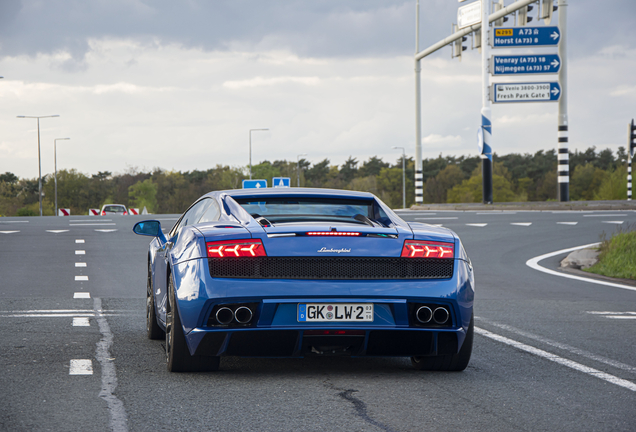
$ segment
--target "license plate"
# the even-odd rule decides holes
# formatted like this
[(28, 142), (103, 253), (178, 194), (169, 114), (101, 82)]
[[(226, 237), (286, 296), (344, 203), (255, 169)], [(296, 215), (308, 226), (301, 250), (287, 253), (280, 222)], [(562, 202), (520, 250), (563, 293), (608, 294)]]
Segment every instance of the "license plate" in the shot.
[(327, 304), (324, 303), (320, 304), (298, 304), (298, 322), (373, 322), (373, 313), (374, 305), (370, 303), (357, 304), (341, 303)]

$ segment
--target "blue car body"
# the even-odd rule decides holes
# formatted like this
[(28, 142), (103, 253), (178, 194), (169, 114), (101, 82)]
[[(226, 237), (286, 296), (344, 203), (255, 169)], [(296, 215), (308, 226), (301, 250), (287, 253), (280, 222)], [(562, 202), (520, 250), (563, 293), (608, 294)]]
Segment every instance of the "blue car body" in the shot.
[[(409, 356), (419, 369), (462, 370), (468, 362), (472, 341), (474, 282), (472, 266), (457, 235), (449, 229), (404, 221), (371, 193), (322, 189), (289, 188), (215, 191), (200, 198), (182, 216), (166, 236), (159, 231), (140, 232), (143, 228), (160, 222), (144, 221), (135, 226), (135, 233), (156, 236), (149, 245), (148, 326), (173, 333), (185, 342), (181, 348), (188, 360), (183, 367), (168, 365), (171, 370), (192, 370), (218, 367), (218, 358), (223, 356), (292, 357), (331, 355), (369, 356)], [(322, 209), (322, 202), (362, 203), (360, 208), (370, 209), (366, 216), (342, 215), (339, 205), (328, 207), (338, 209), (333, 216), (327, 211), (315, 217), (268, 215), (281, 203), (298, 213), (303, 213), (301, 199)], [(415, 240), (434, 245), (448, 245), (449, 255), (440, 259), (402, 257), (406, 242)], [(242, 249), (249, 255), (251, 245), (259, 241), (267, 256), (241, 257), (209, 255)], [(373, 311), (370, 321), (356, 321), (350, 315), (370, 304)], [(335, 313), (333, 320), (323, 319), (329, 306)], [(226, 243), (225, 249), (214, 246)], [(172, 330), (170, 323), (179, 324)], [(343, 314), (349, 312), (349, 321)]]

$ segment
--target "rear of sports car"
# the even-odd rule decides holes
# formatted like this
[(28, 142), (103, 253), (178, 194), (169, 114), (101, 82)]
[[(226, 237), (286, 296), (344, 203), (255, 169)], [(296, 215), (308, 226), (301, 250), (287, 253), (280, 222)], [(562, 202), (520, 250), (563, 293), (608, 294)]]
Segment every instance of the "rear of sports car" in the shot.
[(474, 291), (472, 267), (458, 237), (451, 230), (427, 225), (406, 223), (370, 194), (335, 195), (311, 194), (287, 196), (276, 193), (251, 195), (243, 190), (223, 197), (224, 210), (234, 216), (238, 223), (217, 222), (194, 225), (187, 234), (202, 257), (184, 260), (172, 267), (180, 318), (190, 355), (201, 359), (228, 356), (263, 357), (348, 356), (411, 356), (415, 368), (433, 370), (463, 370), (468, 363), (472, 345), (472, 314)]

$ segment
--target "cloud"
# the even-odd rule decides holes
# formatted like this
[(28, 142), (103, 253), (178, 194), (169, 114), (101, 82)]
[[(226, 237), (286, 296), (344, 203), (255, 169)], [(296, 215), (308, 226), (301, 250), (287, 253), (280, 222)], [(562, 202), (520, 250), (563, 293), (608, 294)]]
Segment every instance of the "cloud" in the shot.
[(291, 83), (312, 86), (319, 85), (321, 81), (319, 77), (278, 77), (264, 78), (259, 76), (254, 78), (238, 81), (225, 81), (222, 86), (231, 89), (237, 89), (258, 87), (265, 86), (272, 86)]

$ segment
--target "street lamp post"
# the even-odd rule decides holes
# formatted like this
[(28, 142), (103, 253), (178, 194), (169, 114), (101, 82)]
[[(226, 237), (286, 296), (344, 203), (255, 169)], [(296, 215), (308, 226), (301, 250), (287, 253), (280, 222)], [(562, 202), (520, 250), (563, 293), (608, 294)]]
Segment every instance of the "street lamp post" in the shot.
[(33, 118), (37, 119), (37, 123), (38, 145), (38, 151), (39, 173), (39, 204), (40, 216), (44, 215), (43, 214), (42, 209), (42, 187), (41, 168), (41, 164), (40, 141), (40, 135), (39, 120), (42, 118), (59, 117), (59, 115), (50, 115), (46, 116), (17, 116), (17, 118)]
[(70, 140), (70, 138), (56, 138), (58, 139), (54, 139), (54, 158), (55, 172), (54, 176), (55, 188), (55, 215), (59, 214), (58, 213), (57, 189), (57, 169), (56, 148), (56, 142), (59, 140)]
[(403, 153), (402, 159), (403, 171), (403, 208), (406, 208), (405, 201), (405, 149), (404, 147), (394, 146), (393, 149), (401, 149)]
[(260, 128), (256, 129), (250, 129), (249, 132), (249, 175), (250, 181), (252, 178), (252, 159), (251, 144), (251, 140), (252, 132), (255, 131), (267, 131), (270, 129), (266, 128)]
[(300, 158), (301, 156), (305, 156), (308, 154), (301, 154), (297, 155), (297, 187), (300, 187), (300, 168), (299, 164)]

